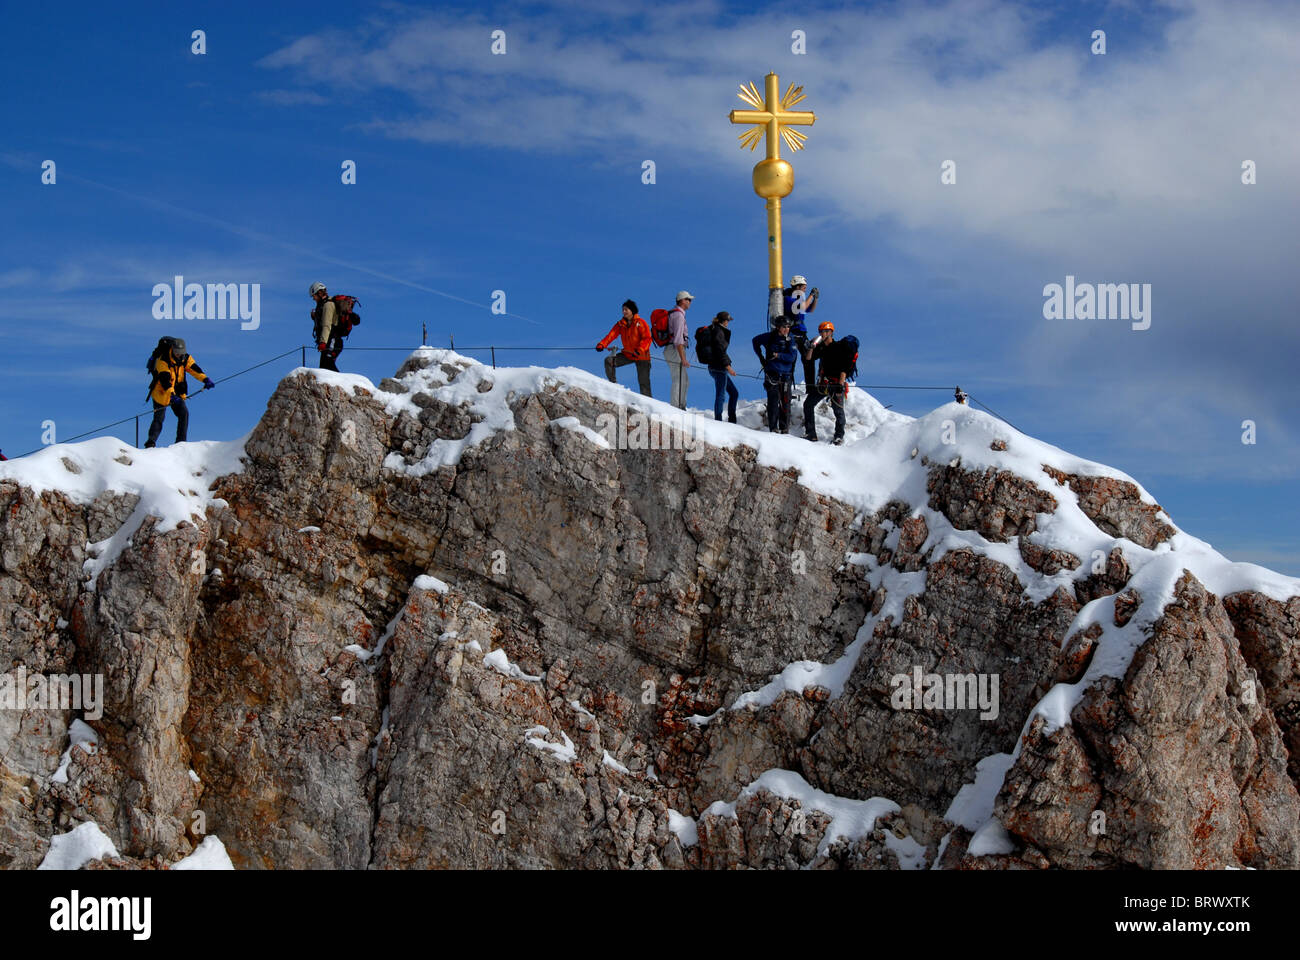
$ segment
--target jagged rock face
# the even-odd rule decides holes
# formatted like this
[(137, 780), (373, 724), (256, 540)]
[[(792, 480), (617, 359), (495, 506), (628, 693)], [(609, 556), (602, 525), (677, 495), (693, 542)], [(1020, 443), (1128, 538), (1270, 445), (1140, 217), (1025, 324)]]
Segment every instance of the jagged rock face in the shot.
[[(393, 466), (420, 462), (436, 439), (467, 438), (476, 423), (472, 410), (417, 392), (414, 413), (388, 413), (380, 396), (300, 375), (283, 380), (246, 447), (246, 469), (217, 485), (224, 505), (162, 534), (149, 520), (89, 592), (79, 585), (86, 543), (103, 539), (132, 513), (134, 500), (109, 493), (86, 507), (0, 483), (0, 662), (104, 672), (110, 690), (96, 754), (72, 749), (67, 784), (52, 783), (71, 713), (0, 711), (0, 865), (34, 866), (52, 834), (92, 818), (115, 840), (125, 865), (169, 862), (215, 831), (238, 868), (333, 867), (890, 868), (934, 857), (948, 834), (942, 866), (967, 867), (1297, 865), (1300, 802), (1286, 764), (1295, 725), (1274, 713), (1297, 700), (1297, 598), (1284, 605), (1247, 591), (1220, 601), (1189, 577), (1122, 678), (1095, 682), (1062, 729), (1030, 725), (994, 810), (1019, 847), (1011, 856), (973, 856), (943, 814), (982, 758), (1015, 750), (1028, 713), (1053, 684), (1083, 677), (1101, 631), (1070, 629), (1084, 604), (1126, 590), (1131, 567), (1118, 546), (1101, 566), (1035, 602), (1010, 567), (969, 549), (935, 550), (923, 506), (995, 544), (1014, 540), (1029, 567), (1049, 577), (1091, 561), (1026, 538), (1059, 500), (1016, 474), (929, 465), (928, 504), (895, 502), (868, 516), (757, 460), (753, 449), (705, 447), (697, 460), (677, 450), (613, 450), (556, 421), (572, 417), (589, 427), (616, 407), (581, 390), (556, 387), (510, 399), (515, 426), (467, 447), (459, 460), (418, 476)], [(913, 670), (998, 675), (998, 715), (897, 708), (890, 679)], [(1152, 546), (1169, 533), (1135, 489), (1062, 474), (1086, 513), (1106, 532)], [(782, 768), (844, 802), (892, 799), (866, 835), (836, 840), (825, 806), (754, 786), (761, 774)], [(835, 662), (868, 621), (873, 626), (839, 692), (818, 685), (771, 695), (763, 706), (728, 709), (795, 661)], [(447, 378), (477, 376), (479, 393), (498, 390), (489, 371), (440, 360)], [(1096, 810), (1106, 813), (1107, 833), (1087, 832)], [(1125, 617), (1142, 601), (1136, 594), (1115, 604)], [(863, 565), (891, 576), (873, 588)], [(1240, 695), (1259, 676), (1257, 702)], [(417, 355), (398, 375), (431, 362)]]
[[(827, 705), (819, 737), (803, 752), (803, 766), (816, 774), (808, 780), (832, 794), (859, 796), (862, 790), (943, 812), (981, 758), (1013, 749), (1026, 714), (1053, 683), (1059, 665), (1063, 638), (1077, 611), (1077, 603), (1062, 590), (1037, 606), (1022, 599), (1022, 587), (1006, 567), (966, 551), (955, 551), (928, 566), (925, 594), (906, 600), (902, 621), (879, 624), (843, 696)], [(910, 674), (916, 664), (926, 673), (998, 676), (998, 716), (984, 720), (978, 710), (896, 710), (891, 703), (890, 677)]]
[(1078, 496), (1080, 507), (1101, 530), (1114, 536), (1124, 537), (1148, 549), (1152, 549), (1173, 535), (1174, 529), (1160, 518), (1161, 508), (1157, 505), (1142, 502), (1138, 490), (1132, 483), (1114, 478), (1072, 475), (1045, 465), (1044, 470), (1060, 483), (1068, 485)]
[(1240, 644), (1242, 656), (1263, 685), (1271, 712), (1280, 727), (1290, 757), (1288, 771), (1293, 781), (1300, 782), (1300, 598), (1293, 598), (1284, 604), (1255, 592), (1247, 591), (1226, 596), (1223, 603)]
[(1187, 573), (1148, 641), (1137, 652), (1123, 681), (1105, 677), (1086, 692), (1069, 725), (1048, 734), (1042, 717), (1036, 718), (1026, 737), (1023, 751), (1006, 779), (996, 810), (1002, 823), (1064, 867), (1125, 866), (1173, 869), (1300, 865), (1300, 801), (1287, 778), (1287, 751), (1252, 671), (1243, 659), (1223, 605)]

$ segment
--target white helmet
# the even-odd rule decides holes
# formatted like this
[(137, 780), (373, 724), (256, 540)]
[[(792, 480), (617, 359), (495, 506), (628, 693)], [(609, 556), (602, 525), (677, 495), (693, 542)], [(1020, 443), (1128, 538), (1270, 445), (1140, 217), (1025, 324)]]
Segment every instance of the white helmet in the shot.
[(791, 285), (793, 286), (804, 285), (806, 286), (808, 282), (806, 278), (801, 275), (796, 275), (792, 278)]
[(318, 292), (326, 290), (326, 286), (322, 282), (316, 281), (311, 284), (309, 288), (309, 295), (314, 297)]

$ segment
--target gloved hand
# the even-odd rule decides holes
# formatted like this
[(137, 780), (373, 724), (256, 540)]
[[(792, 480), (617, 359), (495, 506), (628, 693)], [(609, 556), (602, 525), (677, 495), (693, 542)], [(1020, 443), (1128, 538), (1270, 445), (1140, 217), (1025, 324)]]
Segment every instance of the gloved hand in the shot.
[(172, 386), (173, 380), (171, 372), (162, 372), (158, 378), (159, 384), (164, 391), (170, 389)]
[(819, 298), (819, 288), (813, 287), (810, 292), (810, 296), (813, 300)]
[(598, 345), (595, 348), (597, 352), (602, 352), (604, 348), (602, 346)]
[(318, 351), (324, 352), (327, 348), (327, 344), (323, 342), (318, 344)]
[(215, 387), (215, 382), (210, 378), (205, 381), (204, 390), (208, 390)]

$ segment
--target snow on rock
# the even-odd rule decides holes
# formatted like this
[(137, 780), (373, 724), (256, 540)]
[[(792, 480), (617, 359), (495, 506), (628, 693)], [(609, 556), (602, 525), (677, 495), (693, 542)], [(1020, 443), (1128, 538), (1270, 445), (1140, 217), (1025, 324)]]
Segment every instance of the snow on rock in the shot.
[(49, 850), (37, 870), (77, 870), (89, 862), (107, 857), (116, 859), (119, 855), (114, 843), (91, 821), (79, 825), (66, 834), (51, 837)]
[[(866, 578), (873, 590), (883, 586), (888, 590), (886, 602), (878, 614), (869, 615), (858, 630), (854, 640), (845, 650), (844, 654), (831, 664), (808, 661), (798, 661), (790, 664), (767, 685), (758, 690), (743, 694), (730, 706), (731, 710), (769, 706), (784, 692), (802, 693), (808, 687), (819, 686), (826, 687), (833, 699), (840, 696), (877, 624), (891, 617), (896, 623), (901, 619), (904, 601), (908, 597), (923, 593), (925, 584), (925, 571), (901, 572), (891, 567), (877, 567), (874, 557), (865, 556), (864, 564), (871, 568)], [(688, 719), (696, 725), (705, 725), (722, 711), (707, 717), (695, 716)]]
[(696, 821), (670, 808), (666, 813), (670, 830), (676, 835), (681, 846), (687, 848), (698, 844), (698, 827)]
[(208, 835), (193, 853), (170, 866), (169, 870), (234, 870), (234, 866), (227, 853), (225, 847), (216, 835)]
[[(712, 803), (704, 812), (704, 816), (723, 816), (735, 819), (737, 803), (742, 799), (764, 791), (786, 800), (797, 801), (804, 810), (822, 812), (831, 819), (820, 841), (817, 856), (825, 855), (828, 849), (839, 840), (853, 841), (872, 833), (879, 818), (900, 812), (900, 806), (893, 801), (881, 797), (859, 800), (836, 796), (812, 787), (800, 774), (790, 770), (770, 769), (742, 789), (736, 801)], [(925, 848), (912, 837), (899, 838), (885, 830), (885, 845), (898, 856), (901, 868), (920, 869), (925, 865)], [(681, 825), (670, 817), (670, 824), (676, 832)]]
[(80, 719), (73, 721), (69, 728), (70, 745), (62, 755), (59, 767), (51, 777), (51, 781), (57, 783), (68, 783), (67, 774), (71, 761), (73, 748), (78, 747), (87, 754), (93, 756), (98, 751), (98, 736), (94, 729)]
[(483, 663), (507, 677), (533, 682), (539, 682), (543, 679), (540, 675), (534, 676), (525, 673), (508, 659), (504, 649), (498, 648), (488, 653), (483, 659)]
[(945, 819), (976, 832), (991, 820), (995, 800), (1007, 772), (1011, 767), (1016, 756), (1012, 754), (997, 754), (986, 758), (977, 764), (975, 782), (961, 788), (952, 801), (945, 815)]
[(562, 743), (555, 743), (542, 739), (542, 735), (552, 735), (548, 727), (541, 725), (537, 725), (525, 730), (525, 736), (526, 742), (535, 747), (549, 753), (558, 760), (568, 764), (576, 759), (576, 750), (574, 744), (564, 731), (559, 732)]
[(159, 517), (158, 532), (165, 532), (185, 521), (204, 516), (207, 506), (219, 501), (210, 495), (211, 484), (220, 477), (241, 471), (245, 438), (231, 442), (201, 441), (150, 449), (136, 449), (115, 438), (107, 437), (66, 444), (53, 444), (27, 456), (0, 463), (0, 480), (12, 480), (39, 493), (49, 490), (62, 492), (77, 504), (89, 504), (106, 491), (137, 495), (139, 499), (130, 517), (113, 535), (89, 546), (92, 557), (84, 564), (90, 590), (98, 574), (115, 560), (148, 516)]
[(611, 449), (613, 444), (602, 434), (581, 423), (577, 417), (571, 416), (554, 419), (551, 423), (555, 426), (575, 432), (589, 440), (596, 445), (605, 449)]

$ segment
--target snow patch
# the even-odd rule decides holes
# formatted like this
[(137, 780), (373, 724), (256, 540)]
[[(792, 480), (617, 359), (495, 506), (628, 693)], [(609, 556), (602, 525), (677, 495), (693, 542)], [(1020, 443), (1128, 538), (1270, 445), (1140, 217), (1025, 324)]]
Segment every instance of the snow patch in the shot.
[(92, 756), (96, 754), (98, 749), (98, 737), (96, 731), (83, 721), (79, 720), (73, 720), (69, 728), (70, 745), (66, 751), (62, 754), (59, 767), (51, 777), (51, 782), (58, 783), (68, 783), (67, 774), (71, 761), (73, 748), (78, 747), (86, 754)]
[(182, 870), (231, 870), (235, 869), (223, 844), (216, 835), (207, 835), (197, 849), (186, 857), (171, 865), (169, 869), (173, 871)]
[(483, 663), (506, 677), (532, 682), (539, 682), (543, 679), (541, 675), (530, 675), (525, 673), (508, 659), (504, 649), (498, 648), (488, 653), (483, 659)]
[(576, 757), (576, 749), (567, 734), (562, 731), (558, 732), (563, 742), (559, 744), (542, 739), (539, 735), (551, 735), (548, 726), (537, 725), (525, 731), (526, 742), (535, 747), (548, 752), (558, 760), (570, 764)]
[(667, 816), (669, 828), (677, 837), (680, 844), (684, 849), (698, 844), (698, 826), (696, 821), (670, 808), (667, 812)]
[(116, 858), (119, 854), (114, 844), (94, 822), (87, 822), (79, 825), (66, 834), (52, 837), (48, 851), (37, 870), (77, 870), (91, 861), (107, 857)]

